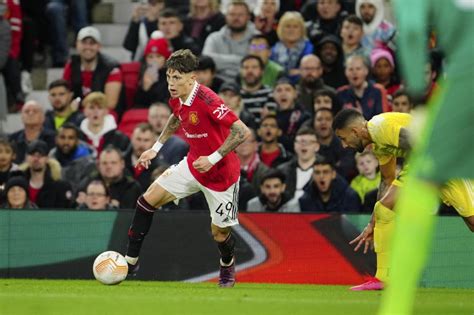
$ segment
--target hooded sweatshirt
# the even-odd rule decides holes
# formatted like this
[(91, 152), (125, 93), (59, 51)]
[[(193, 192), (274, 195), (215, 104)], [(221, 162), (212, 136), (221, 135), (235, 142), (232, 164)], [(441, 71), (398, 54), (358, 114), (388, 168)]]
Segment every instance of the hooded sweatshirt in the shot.
[(366, 25), (365, 21), (363, 26), (364, 30), (364, 36), (361, 41), (362, 46), (369, 52), (376, 47), (384, 47), (384, 46), (393, 48), (391, 42), (395, 36), (396, 30), (394, 26), (390, 23), (384, 19), (384, 6), (382, 0), (357, 0), (356, 5), (356, 15), (361, 18), (360, 6), (365, 3), (369, 3), (375, 6), (376, 10), (375, 15), (372, 21)]

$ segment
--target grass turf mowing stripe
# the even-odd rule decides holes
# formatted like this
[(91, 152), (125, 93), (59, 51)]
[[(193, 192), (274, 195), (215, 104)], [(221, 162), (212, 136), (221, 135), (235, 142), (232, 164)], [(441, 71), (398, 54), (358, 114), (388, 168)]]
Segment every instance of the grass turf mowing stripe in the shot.
[[(42, 315), (57, 315), (131, 314), (167, 314), (211, 314), (216, 313), (246, 315), (259, 314), (283, 315), (294, 314), (375, 314), (381, 292), (350, 292), (347, 286), (288, 285), (270, 284), (253, 284), (239, 283), (234, 289), (218, 289), (214, 283), (201, 283), (195, 284), (176, 282), (128, 281), (116, 286), (106, 286), (92, 280), (33, 280), (1, 279), (0, 284), (0, 314), (5, 315), (35, 314)], [(472, 314), (474, 310), (473, 290), (459, 289), (421, 289), (417, 294), (415, 314)]]

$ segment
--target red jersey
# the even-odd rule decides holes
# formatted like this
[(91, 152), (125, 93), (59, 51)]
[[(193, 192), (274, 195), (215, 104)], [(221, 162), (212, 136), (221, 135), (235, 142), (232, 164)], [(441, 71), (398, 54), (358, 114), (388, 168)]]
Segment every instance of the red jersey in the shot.
[[(81, 70), (82, 88), (82, 92), (84, 96), (92, 92), (91, 87), (92, 87), (92, 83), (94, 71), (90, 70)], [(122, 83), (122, 73), (119, 67), (113, 69), (109, 74), (106, 80), (106, 83), (113, 82), (117, 82)], [(67, 62), (64, 68), (63, 75), (63, 79), (71, 83), (72, 68), (71, 70), (71, 63)]]
[(169, 104), (173, 111), (173, 113), (180, 121), (186, 141), (190, 147), (187, 160), (190, 171), (199, 183), (208, 188), (217, 191), (224, 191), (232, 185), (237, 182), (240, 175), (240, 162), (235, 152), (230, 152), (207, 172), (203, 173), (199, 173), (192, 165), (195, 160), (201, 156), (208, 156), (218, 149), (224, 142), (230, 132), (230, 126), (239, 119), (212, 90), (195, 82), (194, 86), (188, 98), (183, 104), (179, 98), (170, 99)]

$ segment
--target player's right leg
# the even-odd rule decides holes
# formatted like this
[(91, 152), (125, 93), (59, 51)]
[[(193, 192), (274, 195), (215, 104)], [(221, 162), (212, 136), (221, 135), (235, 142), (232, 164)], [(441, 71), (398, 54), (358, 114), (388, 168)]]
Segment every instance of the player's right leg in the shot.
[(186, 157), (180, 163), (169, 168), (157, 179), (137, 201), (135, 213), (133, 220), (128, 232), (129, 243), (128, 244), (127, 253), (125, 257), (129, 265), (129, 274), (135, 274), (138, 269), (138, 258), (144, 240), (151, 226), (154, 213), (158, 208), (165, 204), (174, 200), (186, 197), (198, 191), (199, 188), (192, 179), (193, 178), (188, 167)]

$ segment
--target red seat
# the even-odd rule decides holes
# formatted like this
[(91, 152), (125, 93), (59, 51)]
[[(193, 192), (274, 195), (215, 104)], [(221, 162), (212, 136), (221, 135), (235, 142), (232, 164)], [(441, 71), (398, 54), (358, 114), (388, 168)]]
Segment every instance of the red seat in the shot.
[(130, 137), (133, 131), (133, 130), (137, 124), (145, 122), (148, 122), (148, 109), (146, 108), (144, 109), (130, 109), (126, 111), (123, 115), (118, 127), (118, 129), (129, 137)]
[(134, 97), (136, 93), (138, 85), (140, 72), (140, 66), (141, 66), (139, 62), (129, 62), (127, 63), (122, 63), (121, 68), (123, 79), (125, 90), (126, 101), (126, 105), (125, 109), (128, 109), (134, 106)]

